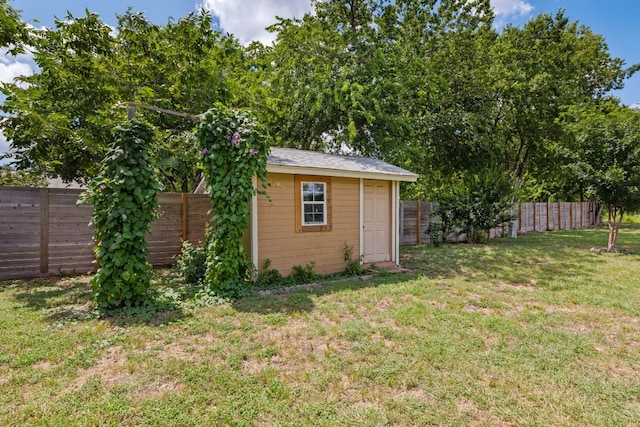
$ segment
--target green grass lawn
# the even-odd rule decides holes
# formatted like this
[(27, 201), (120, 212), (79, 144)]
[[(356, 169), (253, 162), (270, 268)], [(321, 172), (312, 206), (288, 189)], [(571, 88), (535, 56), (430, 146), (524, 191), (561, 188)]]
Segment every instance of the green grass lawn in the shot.
[[(403, 248), (402, 255), (410, 273), (330, 283), (318, 288), (202, 306), (190, 301), (176, 305), (173, 311), (154, 313), (124, 313), (102, 320), (86, 313), (89, 289), (87, 277), (0, 283), (0, 425), (188, 425), (395, 426), (442, 425), (500, 426), (519, 425), (627, 426), (640, 424), (640, 224), (626, 224), (621, 232), (618, 245), (631, 253), (598, 253), (589, 249), (606, 245), (607, 230), (561, 231), (493, 241), (488, 246), (459, 244), (438, 248), (419, 246)], [(157, 286), (178, 286), (171, 272), (162, 271), (155, 280)]]

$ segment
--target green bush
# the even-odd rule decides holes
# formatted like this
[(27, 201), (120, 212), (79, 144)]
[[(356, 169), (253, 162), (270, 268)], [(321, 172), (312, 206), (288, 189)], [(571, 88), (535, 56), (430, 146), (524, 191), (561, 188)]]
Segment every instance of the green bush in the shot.
[(314, 270), (315, 266), (315, 262), (312, 261), (304, 266), (298, 265), (293, 265), (291, 274), (289, 277), (292, 284), (301, 284), (310, 283), (316, 281), (320, 277)]
[(257, 276), (256, 281), (256, 285), (261, 288), (267, 288), (281, 285), (286, 280), (277, 269), (271, 268), (271, 259), (265, 259), (262, 267)]
[(509, 177), (504, 172), (493, 170), (487, 170), (480, 174), (457, 175), (447, 187), (439, 192), (437, 199), (438, 204), (435, 213), (439, 220), (435, 224), (441, 224), (430, 227), (431, 232), (443, 242), (451, 231), (459, 235), (466, 234), (468, 243), (481, 243), (487, 241), (489, 230), (517, 217), (512, 210), (515, 195), (515, 191)]
[(438, 221), (433, 221), (429, 223), (427, 231), (430, 239), (430, 243), (435, 247), (439, 247), (446, 243), (448, 232), (445, 228), (444, 222)]
[(361, 275), (363, 271), (362, 262), (362, 257), (360, 256), (354, 260), (353, 255), (353, 246), (349, 246), (345, 241), (344, 248), (344, 260), (346, 264), (345, 273), (352, 276), (356, 276)]
[(204, 283), (206, 271), (206, 264), (207, 254), (205, 249), (206, 245), (197, 246), (185, 240), (182, 244), (181, 252), (176, 261), (177, 269), (187, 284), (200, 285)]

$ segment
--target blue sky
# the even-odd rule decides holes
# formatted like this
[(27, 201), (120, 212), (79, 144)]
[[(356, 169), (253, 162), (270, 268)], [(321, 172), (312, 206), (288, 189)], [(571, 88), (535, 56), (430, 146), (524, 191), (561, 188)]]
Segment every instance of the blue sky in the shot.
[[(107, 24), (116, 26), (116, 14), (125, 12), (130, 5), (134, 11), (143, 11), (150, 20), (158, 24), (164, 24), (171, 18), (176, 20), (192, 11), (204, 8), (211, 11), (218, 19), (223, 30), (232, 33), (245, 43), (255, 39), (269, 44), (272, 36), (264, 31), (265, 27), (275, 22), (275, 16), (288, 17), (300, 17), (311, 8), (308, 0), (108, 0), (10, 0), (9, 4), (16, 9), (22, 10), (22, 19), (35, 26), (53, 26), (53, 16), (63, 19), (69, 10), (74, 16), (83, 15), (86, 8), (99, 14)], [(496, 24), (500, 26), (510, 23), (518, 26), (541, 13), (555, 13), (563, 7), (571, 20), (587, 26), (595, 33), (604, 35), (612, 56), (623, 58), (628, 66), (640, 62), (640, 48), (636, 47), (640, 34), (638, 19), (640, 15), (640, 0), (491, 0), (496, 16)], [(29, 55), (13, 58), (0, 55), (0, 81), (9, 81), (17, 75), (31, 73), (32, 62)], [(612, 93), (628, 105), (640, 105), (640, 73), (625, 82), (625, 89)], [(8, 145), (0, 133), (0, 153), (7, 151)]]

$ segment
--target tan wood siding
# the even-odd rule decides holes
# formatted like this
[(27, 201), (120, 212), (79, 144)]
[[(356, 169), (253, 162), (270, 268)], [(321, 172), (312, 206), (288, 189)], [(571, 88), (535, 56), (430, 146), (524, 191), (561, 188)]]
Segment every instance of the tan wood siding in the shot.
[(271, 260), (271, 267), (279, 270), (282, 275), (289, 275), (293, 265), (304, 265), (315, 261), (315, 271), (320, 274), (327, 274), (341, 271), (345, 269), (344, 252), (345, 243), (353, 248), (354, 255), (359, 253), (359, 179), (333, 177), (331, 181), (332, 207), (331, 230), (301, 233), (296, 233), (295, 184), (294, 175), (286, 174), (269, 174), (268, 181), (270, 185), (267, 191), (271, 199), (271, 203), (265, 196), (259, 196), (258, 235), (258, 246), (259, 268), (267, 258)]

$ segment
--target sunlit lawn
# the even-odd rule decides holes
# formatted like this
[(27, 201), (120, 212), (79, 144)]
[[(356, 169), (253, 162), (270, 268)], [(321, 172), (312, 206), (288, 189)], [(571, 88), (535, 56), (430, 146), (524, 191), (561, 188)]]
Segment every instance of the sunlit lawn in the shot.
[[(640, 224), (625, 225), (618, 245), (631, 253), (598, 253), (589, 249), (606, 245), (606, 229), (536, 234), (516, 239), (494, 240), (488, 246), (452, 245), (441, 248), (420, 246), (403, 248), (404, 263), (412, 273), (330, 283), (314, 289), (208, 305), (188, 300), (175, 306), (175, 310), (156, 313), (123, 313), (101, 320), (87, 312), (88, 279), (84, 277), (0, 284), (0, 425), (326, 425), (387, 425), (392, 426), (441, 425), (551, 425), (564, 426), (639, 425), (640, 409)], [(170, 286), (180, 293), (180, 284), (171, 272), (163, 271), (155, 281), (157, 286)]]

